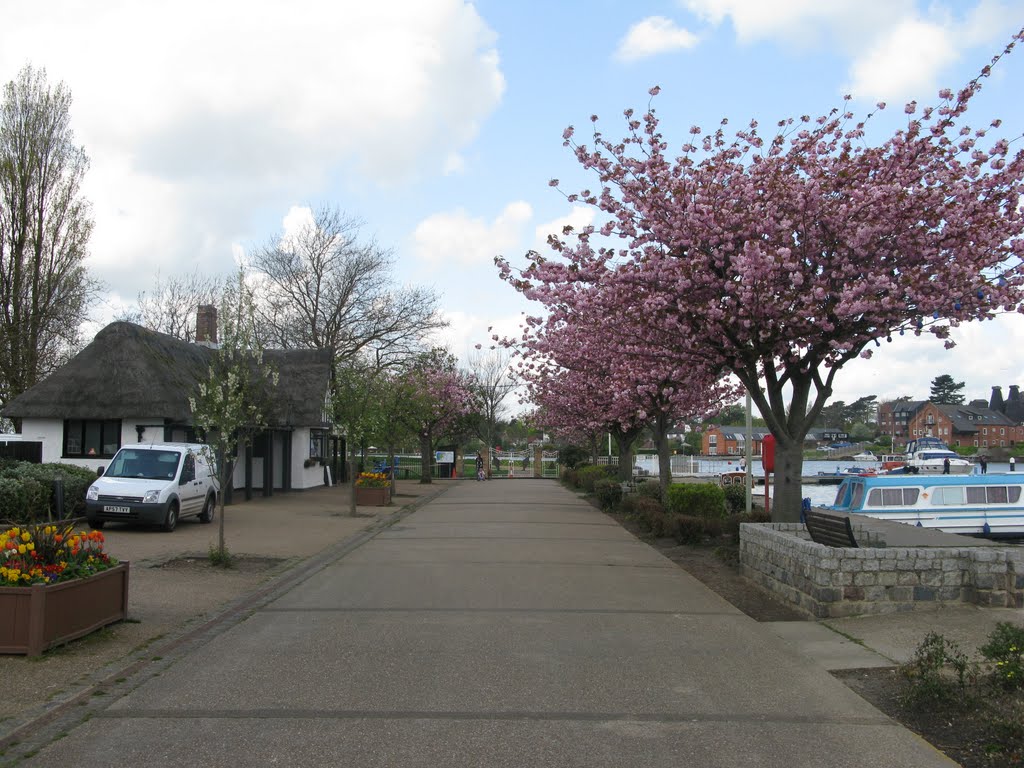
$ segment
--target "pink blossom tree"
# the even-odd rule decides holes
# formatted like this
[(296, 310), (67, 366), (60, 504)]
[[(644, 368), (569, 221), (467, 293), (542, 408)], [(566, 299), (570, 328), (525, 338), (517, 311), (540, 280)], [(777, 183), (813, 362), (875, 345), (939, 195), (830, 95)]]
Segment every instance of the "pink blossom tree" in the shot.
[(396, 379), (397, 393), (395, 404), (402, 420), (419, 438), (421, 453), (421, 483), (431, 483), (431, 461), (436, 439), (457, 427), (459, 421), (472, 412), (476, 405), (472, 378), (458, 369), (456, 359), (447, 350), (435, 349), (421, 355)]
[[(694, 339), (691, 350), (711, 371), (719, 367), (734, 374), (751, 395), (777, 442), (775, 520), (799, 519), (803, 440), (831, 393), (835, 377), (844, 364), (899, 334), (930, 332), (950, 346), (949, 331), (961, 323), (1021, 309), (1024, 152), (1010, 153), (1010, 140), (988, 136), (1001, 122), (975, 130), (964, 122), (968, 106), (991, 71), (991, 65), (958, 92), (941, 91), (935, 108), (906, 104), (907, 124), (876, 147), (865, 141), (871, 114), (859, 121), (846, 109), (812, 120), (808, 116), (780, 121), (774, 134), (763, 139), (755, 122), (727, 138), (723, 124), (709, 136), (696, 126), (677, 152), (670, 153), (653, 106), (639, 119), (628, 109), (626, 138), (612, 143), (595, 128), (591, 145), (576, 144), (572, 127), (563, 136), (581, 165), (597, 174), (600, 189), (568, 195), (569, 200), (595, 206), (606, 218), (596, 233), (623, 239), (628, 246), (615, 254), (623, 266), (600, 276), (617, 284), (611, 295), (636, 297), (624, 309), (644, 318), (653, 335)], [(547, 260), (535, 254), (522, 288), (526, 291), (558, 261), (577, 283), (586, 283), (612, 259), (611, 251), (588, 246), (595, 232), (584, 230), (573, 249), (557, 238), (551, 241), (560, 256)], [(1022, 29), (993, 65), (1024, 36)]]
[[(518, 374), (528, 385), (533, 401), (543, 406), (546, 412), (590, 431), (603, 428), (611, 432), (619, 443), (620, 479), (629, 480), (633, 467), (631, 443), (646, 426), (652, 428), (658, 450), (660, 479), (664, 490), (672, 479), (667, 432), (677, 420), (692, 418), (720, 408), (724, 397), (732, 393), (718, 370), (709, 367), (693, 355), (689, 339), (664, 336), (658, 328), (651, 328), (645, 316), (629, 309), (641, 298), (634, 287), (624, 294), (620, 273), (633, 267), (613, 264), (609, 254), (590, 253), (586, 232), (571, 264), (536, 259), (521, 277), (515, 276), (506, 261), (498, 259), (503, 278), (548, 309), (546, 315), (529, 317), (520, 338), (506, 343), (516, 346), (522, 357)], [(579, 268), (580, 263), (588, 267), (584, 275)]]

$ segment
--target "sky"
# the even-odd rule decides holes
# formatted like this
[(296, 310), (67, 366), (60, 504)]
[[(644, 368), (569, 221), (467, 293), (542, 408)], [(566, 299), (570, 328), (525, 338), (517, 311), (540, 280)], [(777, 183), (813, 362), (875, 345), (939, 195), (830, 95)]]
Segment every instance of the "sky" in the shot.
[[(392, 253), (396, 283), (434, 287), (450, 327), (439, 340), (463, 358), (495, 332), (513, 335), (526, 313), (538, 311), (499, 279), (492, 259), (500, 254), (516, 265), (566, 223), (587, 224), (594, 212), (571, 204), (548, 180), (574, 191), (590, 184), (561, 138), (571, 124), (585, 136), (593, 114), (608, 137), (624, 136), (623, 110), (647, 108), (651, 86), (661, 86), (655, 104), (670, 144), (682, 145), (692, 124), (712, 130), (726, 117), (733, 127), (830, 112), (849, 93), (853, 110), (864, 115), (880, 100), (891, 106), (871, 123), (878, 144), (902, 122), (904, 102), (936, 103), (939, 88), (963, 86), (1024, 24), (1024, 0), (514, 0), (287, 0), (179, 0), (172, 4), (146, 0), (1, 0), (0, 82), (12, 81), (25, 64), (45, 68), (50, 85), (63, 81), (73, 94), (72, 126), (91, 163), (84, 190), (96, 220), (87, 264), (106, 289), (91, 318), (98, 329), (153, 286), (157, 275), (230, 274), (249, 251), (279, 237), (311, 207), (331, 205), (362, 221), (362, 236)], [(1013, 315), (959, 329), (953, 351), (931, 338), (901, 338), (838, 372), (833, 398), (850, 402), (864, 396), (926, 398), (932, 378), (947, 373), (964, 382), (967, 398), (988, 398), (992, 385), (1024, 384), (1024, 317)], [(1004, 121), (999, 134), (1013, 140), (1024, 133), (1024, 49), (1001, 62), (970, 109), (968, 122), (979, 127), (998, 117)]]

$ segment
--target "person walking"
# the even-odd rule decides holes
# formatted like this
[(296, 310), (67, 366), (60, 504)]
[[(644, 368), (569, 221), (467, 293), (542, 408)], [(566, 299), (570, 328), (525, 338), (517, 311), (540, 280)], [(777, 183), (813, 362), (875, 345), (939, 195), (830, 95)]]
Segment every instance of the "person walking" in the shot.
[(981, 474), (987, 474), (987, 462), (986, 457), (982, 456), (979, 458), (979, 462)]
[(1014, 472), (1015, 470), (1015, 458), (1014, 456), (1010, 456), (1009, 461), (1009, 468), (1010, 472)]
[(950, 474), (950, 460), (948, 457), (943, 460), (943, 470), (942, 474), (946, 475)]
[(480, 452), (478, 451), (476, 455), (475, 461), (475, 465), (477, 477), (477, 481), (481, 481), (485, 479), (484, 466), (484, 461)]

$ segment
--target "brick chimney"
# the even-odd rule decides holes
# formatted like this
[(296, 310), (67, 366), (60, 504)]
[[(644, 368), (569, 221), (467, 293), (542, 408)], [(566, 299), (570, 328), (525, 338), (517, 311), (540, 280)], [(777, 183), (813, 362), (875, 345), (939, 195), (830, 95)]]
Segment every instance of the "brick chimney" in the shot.
[(218, 341), (217, 326), (217, 310), (215, 305), (199, 305), (197, 310), (196, 334), (195, 339), (196, 343), (201, 344), (216, 345)]

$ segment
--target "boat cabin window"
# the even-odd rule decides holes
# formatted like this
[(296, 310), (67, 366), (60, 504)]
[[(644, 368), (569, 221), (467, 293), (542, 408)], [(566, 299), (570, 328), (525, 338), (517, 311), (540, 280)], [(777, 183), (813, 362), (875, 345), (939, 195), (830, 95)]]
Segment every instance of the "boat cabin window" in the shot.
[(971, 486), (965, 487), (955, 486), (935, 489), (934, 498), (934, 504), (951, 506), (969, 504), (997, 504), (1018, 503), (1021, 496), (1021, 486)]
[(867, 507), (883, 507), (912, 506), (916, 503), (919, 493), (919, 488), (876, 488), (869, 491)]
[(864, 485), (861, 481), (857, 483), (852, 484), (852, 494), (849, 506), (853, 509), (861, 507), (863, 503), (864, 493)]
[(1007, 488), (1006, 486), (989, 486), (986, 488), (987, 494), (987, 502), (991, 504), (994, 503), (1007, 503), (1008, 499)]
[(964, 486), (954, 486), (952, 487), (941, 487), (935, 488), (933, 495), (933, 503), (938, 506), (962, 506), (965, 502)]

